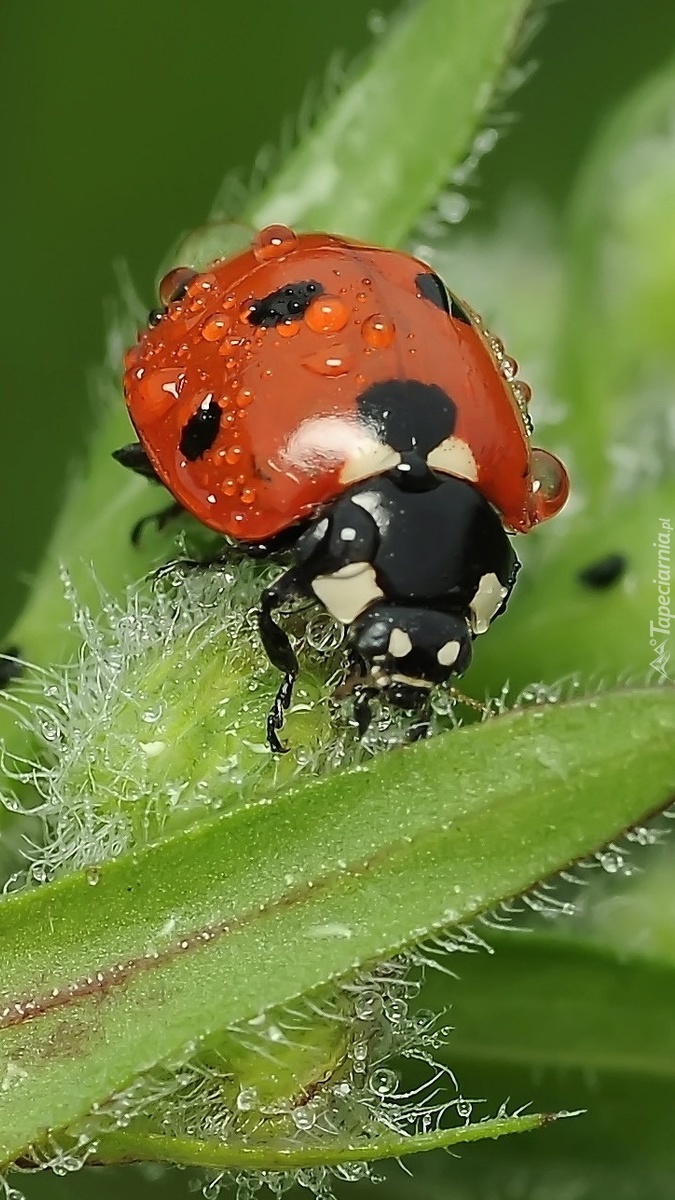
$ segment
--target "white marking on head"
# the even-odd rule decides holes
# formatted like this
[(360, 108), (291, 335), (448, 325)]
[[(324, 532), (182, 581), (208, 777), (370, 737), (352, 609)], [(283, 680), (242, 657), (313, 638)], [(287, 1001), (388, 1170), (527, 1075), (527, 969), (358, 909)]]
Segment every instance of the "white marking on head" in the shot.
[(373, 566), (365, 561), (346, 565), (329, 575), (319, 575), (312, 581), (312, 590), (330, 614), (339, 622), (348, 626), (375, 601), (382, 598), (384, 594), (377, 582)]
[(487, 631), (491, 621), (508, 592), (508, 588), (504, 587), (494, 573), (488, 573), (481, 578), (478, 588), (470, 604), (471, 619), (471, 626), (475, 634), (481, 634)]
[(388, 645), (388, 653), (394, 657), (399, 658), (405, 657), (412, 651), (412, 642), (408, 634), (403, 630), (398, 628), (394, 628), (391, 633)]
[(340, 482), (349, 485), (384, 473), (395, 468), (401, 462), (401, 455), (391, 447), (371, 435), (364, 428), (363, 435), (363, 440), (351, 451), (340, 472)]
[(452, 436), (443, 441), (431, 451), (427, 457), (427, 462), (430, 467), (442, 473), (476, 482), (478, 478), (478, 467), (472, 451), (466, 442), (456, 436)]
[(341, 540), (347, 542), (351, 542), (355, 540), (356, 536), (356, 529), (348, 527), (341, 530), (340, 537)]
[(445, 666), (452, 666), (456, 661), (460, 651), (460, 643), (456, 640), (452, 640), (447, 642), (441, 647), (437, 653), (437, 659), (440, 665)]

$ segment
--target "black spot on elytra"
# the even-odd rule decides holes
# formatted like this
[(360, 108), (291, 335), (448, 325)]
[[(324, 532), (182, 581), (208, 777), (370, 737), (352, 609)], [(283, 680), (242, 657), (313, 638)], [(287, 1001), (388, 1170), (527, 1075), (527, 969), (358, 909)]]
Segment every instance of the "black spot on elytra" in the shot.
[(450, 300), (451, 316), (465, 324), (470, 326), (472, 325), (472, 321), (469, 315), (463, 308), (455, 297), (451, 295)]
[(221, 406), (210, 396), (205, 399), (197, 410), (188, 420), (182, 430), (180, 442), (180, 452), (190, 461), (195, 461), (203, 456), (213, 444), (218, 434), (222, 416)]
[(450, 315), (450, 298), (443, 282), (437, 274), (430, 272), (420, 272), (415, 279), (415, 284), (423, 297)]
[(24, 664), (19, 661), (20, 654), (19, 647), (12, 645), (5, 648), (0, 654), (0, 689), (4, 689), (14, 680), (18, 678), (23, 674), (24, 668)]
[(585, 567), (578, 572), (577, 578), (580, 583), (597, 590), (603, 590), (610, 587), (620, 581), (625, 575), (628, 568), (628, 562), (627, 557), (619, 553), (610, 553)]
[(324, 292), (324, 288), (318, 281), (310, 280), (291, 283), (264, 297), (253, 302), (248, 317), (249, 322), (255, 326), (266, 328), (271, 328), (289, 319), (301, 317), (315, 298)]
[(421, 295), (450, 316), (468, 325), (472, 324), (471, 319), (459, 302), (448, 290), (440, 277), (432, 272), (422, 272), (415, 277), (415, 283)]
[(414, 451), (425, 460), (431, 450), (452, 435), (456, 421), (456, 405), (449, 395), (439, 386), (414, 380), (392, 380), (374, 384), (357, 398), (357, 409), (363, 420), (381, 441), (402, 454)]

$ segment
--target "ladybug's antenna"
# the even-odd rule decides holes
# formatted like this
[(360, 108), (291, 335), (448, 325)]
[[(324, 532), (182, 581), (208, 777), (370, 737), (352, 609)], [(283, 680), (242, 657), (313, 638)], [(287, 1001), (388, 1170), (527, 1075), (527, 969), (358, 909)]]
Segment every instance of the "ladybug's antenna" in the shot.
[(484, 704), (465, 694), (455, 687), (451, 686), (446, 690), (456, 702), (461, 703), (472, 709), (481, 713), (487, 719), (493, 715), (493, 710), (489, 704)]

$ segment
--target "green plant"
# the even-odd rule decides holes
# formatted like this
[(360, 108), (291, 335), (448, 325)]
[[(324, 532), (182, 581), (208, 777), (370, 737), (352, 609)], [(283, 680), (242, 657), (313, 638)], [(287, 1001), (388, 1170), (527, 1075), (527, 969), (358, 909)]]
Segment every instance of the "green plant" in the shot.
[[(575, 908), (574, 863), (597, 863), (602, 881), (630, 870), (628, 852), (655, 838), (649, 820), (673, 798), (675, 710), (671, 686), (657, 687), (650, 633), (659, 534), (668, 547), (675, 492), (668, 454), (667, 404), (674, 308), (670, 212), (675, 74), (669, 70), (636, 97), (604, 134), (578, 189), (566, 234), (536, 221), (522, 199), (481, 242), (450, 235), (441, 215), (457, 212), (459, 181), (494, 136), (474, 133), (514, 52), (529, 7), (525, 0), (486, 0), (482, 6), (424, 0), (394, 25), (373, 56), (238, 217), (254, 225), (271, 218), (419, 247), (473, 299), (483, 286), (489, 319), (542, 361), (541, 393), (563, 396), (569, 418), (554, 431), (575, 475), (577, 501), (561, 531), (533, 537), (517, 605), (492, 636), (468, 682), (477, 697), (498, 696), (495, 718), (455, 729), (455, 711), (438, 701), (437, 736), (416, 748), (397, 746), (403, 727), (392, 722), (361, 749), (327, 708), (332, 657), (310, 652), (332, 636), (321, 620), (307, 634), (310, 669), (288, 732), (296, 751), (278, 764), (261, 752), (258, 733), (273, 684), (245, 618), (262, 580), (257, 566), (156, 590), (126, 586), (167, 552), (167, 539), (148, 539), (140, 556), (128, 546), (128, 528), (149, 508), (146, 484), (121, 478), (108, 453), (127, 436), (116, 380), (126, 327), (112, 336), (106, 410), (82, 483), (71, 495), (24, 614), (8, 639), (41, 668), (16, 686), (14, 703), (0, 713), (9, 781), (5, 825), (8, 872), (16, 839), (31, 818), (38, 830), (28, 872), (40, 888), (19, 887), (2, 908), (0, 1143), (4, 1165), (45, 1163), (60, 1174), (84, 1164), (167, 1161), (209, 1170), (213, 1196), (225, 1170), (244, 1197), (264, 1182), (278, 1193), (292, 1177), (324, 1196), (337, 1179), (359, 1179), (367, 1161), (535, 1129), (587, 1101), (579, 1080), (590, 1065), (611, 1097), (615, 1128), (596, 1130), (593, 1113), (540, 1135), (479, 1148), (467, 1162), (482, 1172), (502, 1172), (531, 1141), (559, 1174), (585, 1160), (589, 1125), (606, 1161), (622, 1152), (638, 1180), (649, 1161), (654, 1195), (671, 1160), (668, 1133), (624, 1145), (630, 1088), (673, 1096), (667, 997), (672, 975), (672, 936), (658, 928), (666, 879), (651, 872), (630, 888), (649, 939), (649, 961), (623, 964), (613, 951), (630, 921), (593, 881), (584, 938), (563, 940), (558, 929), (528, 939), (481, 928), (509, 917), (515, 897), (549, 919)], [(572, 1071), (570, 1086), (537, 1116), (498, 1109), (507, 1095), (530, 1100), (532, 1063)], [(618, 548), (630, 562), (627, 582), (605, 594), (583, 590), (577, 570)], [(432, 967), (453, 971), (460, 952), (483, 947), (482, 932), (500, 953), (461, 961), (463, 982), (449, 988)], [(198, 257), (230, 234), (220, 210), (192, 244)], [(514, 255), (521, 283), (516, 306), (507, 303)], [(456, 1030), (449, 1041), (441, 1023), (450, 996)], [(576, 1012), (555, 1003), (565, 988), (580, 996)], [(624, 1008), (610, 1021), (606, 997), (616, 990)], [(75, 660), (66, 673), (47, 666), (66, 654)], [(477, 1086), (489, 1097), (489, 1108), (467, 1099)], [(633, 431), (636, 397), (643, 403), (639, 437)], [(563, 872), (562, 890), (551, 892), (547, 880)], [(342, 181), (337, 205), (329, 165)]]

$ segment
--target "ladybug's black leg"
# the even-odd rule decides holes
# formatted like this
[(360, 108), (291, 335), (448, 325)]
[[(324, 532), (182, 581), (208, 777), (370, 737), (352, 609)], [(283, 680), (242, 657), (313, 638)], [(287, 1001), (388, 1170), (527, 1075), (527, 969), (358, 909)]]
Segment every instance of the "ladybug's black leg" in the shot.
[(419, 714), (419, 719), (408, 730), (406, 736), (408, 741), (412, 743), (425, 739), (429, 736), (431, 729), (431, 706), (428, 698), (422, 702)]
[[(144, 478), (161, 485), (161, 481), (154, 469), (145, 451), (140, 443), (130, 443), (113, 452), (112, 457), (123, 466)], [(185, 510), (179, 503), (173, 501), (161, 509), (142, 518), (134, 525), (131, 534), (131, 544), (138, 548), (145, 526), (153, 523), (158, 531), (162, 531), (168, 522), (183, 514)]]
[(130, 443), (111, 453), (112, 457), (124, 467), (143, 477), (161, 483), (145, 451), (140, 443)]
[(370, 701), (378, 694), (377, 689), (372, 687), (361, 687), (356, 690), (353, 705), (353, 716), (356, 723), (359, 738), (362, 738), (366, 733), (372, 721), (372, 709)]
[(281, 578), (262, 593), (258, 619), (259, 631), (264, 648), (270, 661), (284, 676), (267, 719), (267, 739), (270, 749), (276, 753), (284, 753), (285, 748), (278, 739), (278, 731), (283, 727), (284, 715), (290, 705), (295, 681), (299, 668), (298, 661), (287, 634), (273, 618), (272, 613), (286, 601), (298, 595), (300, 591), (295, 571), (288, 571)]
[(14, 645), (6, 647), (0, 654), (0, 689), (4, 689), (14, 680), (21, 676), (24, 670), (24, 664), (21, 662), (19, 648)]
[[(205, 559), (175, 559), (161, 566), (151, 573), (151, 578), (160, 578), (175, 571), (189, 572), (229, 566), (245, 558), (262, 559), (283, 556), (294, 546), (306, 526), (296, 526), (264, 541), (252, 543), (234, 543), (226, 541), (223, 549), (217, 554)], [(143, 520), (153, 519), (149, 517)]]
[(161, 532), (170, 521), (185, 513), (184, 507), (175, 501), (157, 511), (146, 515), (138, 520), (132, 528), (131, 541), (134, 548), (139, 546), (144, 528), (148, 525), (154, 524), (158, 532)]

